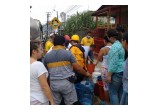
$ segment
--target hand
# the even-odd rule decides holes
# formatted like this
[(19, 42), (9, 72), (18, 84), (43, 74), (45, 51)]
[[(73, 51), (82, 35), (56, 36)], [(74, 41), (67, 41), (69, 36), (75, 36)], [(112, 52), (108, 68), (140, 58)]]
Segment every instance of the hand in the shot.
[(106, 79), (107, 83), (111, 83), (111, 75), (108, 75)]
[(91, 74), (87, 72), (87, 75), (86, 76), (90, 78), (91, 78), (92, 75)]
[(93, 64), (96, 66), (97, 66), (98, 63)]

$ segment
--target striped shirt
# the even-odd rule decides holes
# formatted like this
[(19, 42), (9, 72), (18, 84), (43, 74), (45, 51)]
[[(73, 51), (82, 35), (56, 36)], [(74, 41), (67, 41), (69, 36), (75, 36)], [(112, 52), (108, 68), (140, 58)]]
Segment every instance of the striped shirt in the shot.
[(50, 76), (50, 80), (59, 79), (64, 79), (69, 77), (75, 74), (73, 71), (72, 65), (71, 64), (76, 62), (76, 59), (75, 58), (70, 51), (65, 50), (65, 48), (66, 47), (62, 46), (57, 45), (59, 46), (55, 46), (54, 45), (53, 50), (46, 54), (45, 58), (44, 59), (44, 64), (48, 70), (48, 72)]

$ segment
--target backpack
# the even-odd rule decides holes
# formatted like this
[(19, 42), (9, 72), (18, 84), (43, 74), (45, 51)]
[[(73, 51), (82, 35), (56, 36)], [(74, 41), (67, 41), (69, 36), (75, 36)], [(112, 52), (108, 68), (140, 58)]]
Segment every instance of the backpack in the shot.
[[(75, 83), (79, 83), (80, 82), (84, 79), (85, 76), (78, 73), (79, 72), (74, 71), (77, 78), (75, 82)], [(69, 50), (73, 47), (76, 47), (80, 49), (83, 54), (84, 63), (85, 65), (85, 57), (84, 53), (85, 51), (83, 47), (82, 48), (81, 44), (75, 44), (77, 45), (72, 45)], [(86, 68), (84, 67), (83, 68), (86, 72)]]

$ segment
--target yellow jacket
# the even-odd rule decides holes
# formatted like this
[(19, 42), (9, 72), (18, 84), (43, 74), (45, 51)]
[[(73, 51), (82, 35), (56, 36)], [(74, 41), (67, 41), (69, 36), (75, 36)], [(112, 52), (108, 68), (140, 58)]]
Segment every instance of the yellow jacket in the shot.
[(53, 44), (49, 39), (45, 44), (45, 51), (47, 52), (53, 45)]
[(81, 44), (85, 46), (89, 46), (93, 44), (94, 44), (94, 40), (91, 36), (90, 38), (85, 37), (81, 40)]
[(77, 47), (76, 46), (72, 46), (70, 49), (71, 53), (73, 54), (76, 59), (77, 62), (82, 68), (85, 67), (85, 62), (84, 64), (85, 60), (83, 57), (83, 54), (81, 50)]

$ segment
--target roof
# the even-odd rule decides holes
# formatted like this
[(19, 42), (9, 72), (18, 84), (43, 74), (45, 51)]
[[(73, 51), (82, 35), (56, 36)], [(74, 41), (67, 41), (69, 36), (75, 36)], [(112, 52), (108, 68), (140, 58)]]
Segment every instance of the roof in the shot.
[(105, 8), (112, 6), (113, 5), (103, 5), (96, 11), (98, 11)]
[[(107, 15), (109, 11), (109, 9), (111, 9), (111, 13), (109, 13), (114, 15), (115, 13), (116, 15), (115, 10), (117, 10), (118, 9), (119, 11), (119, 7), (126, 7), (127, 6), (128, 8), (128, 5), (102, 5), (98, 10), (92, 13), (92, 16), (107, 16)], [(113, 10), (114, 10), (114, 11), (113, 12)]]

